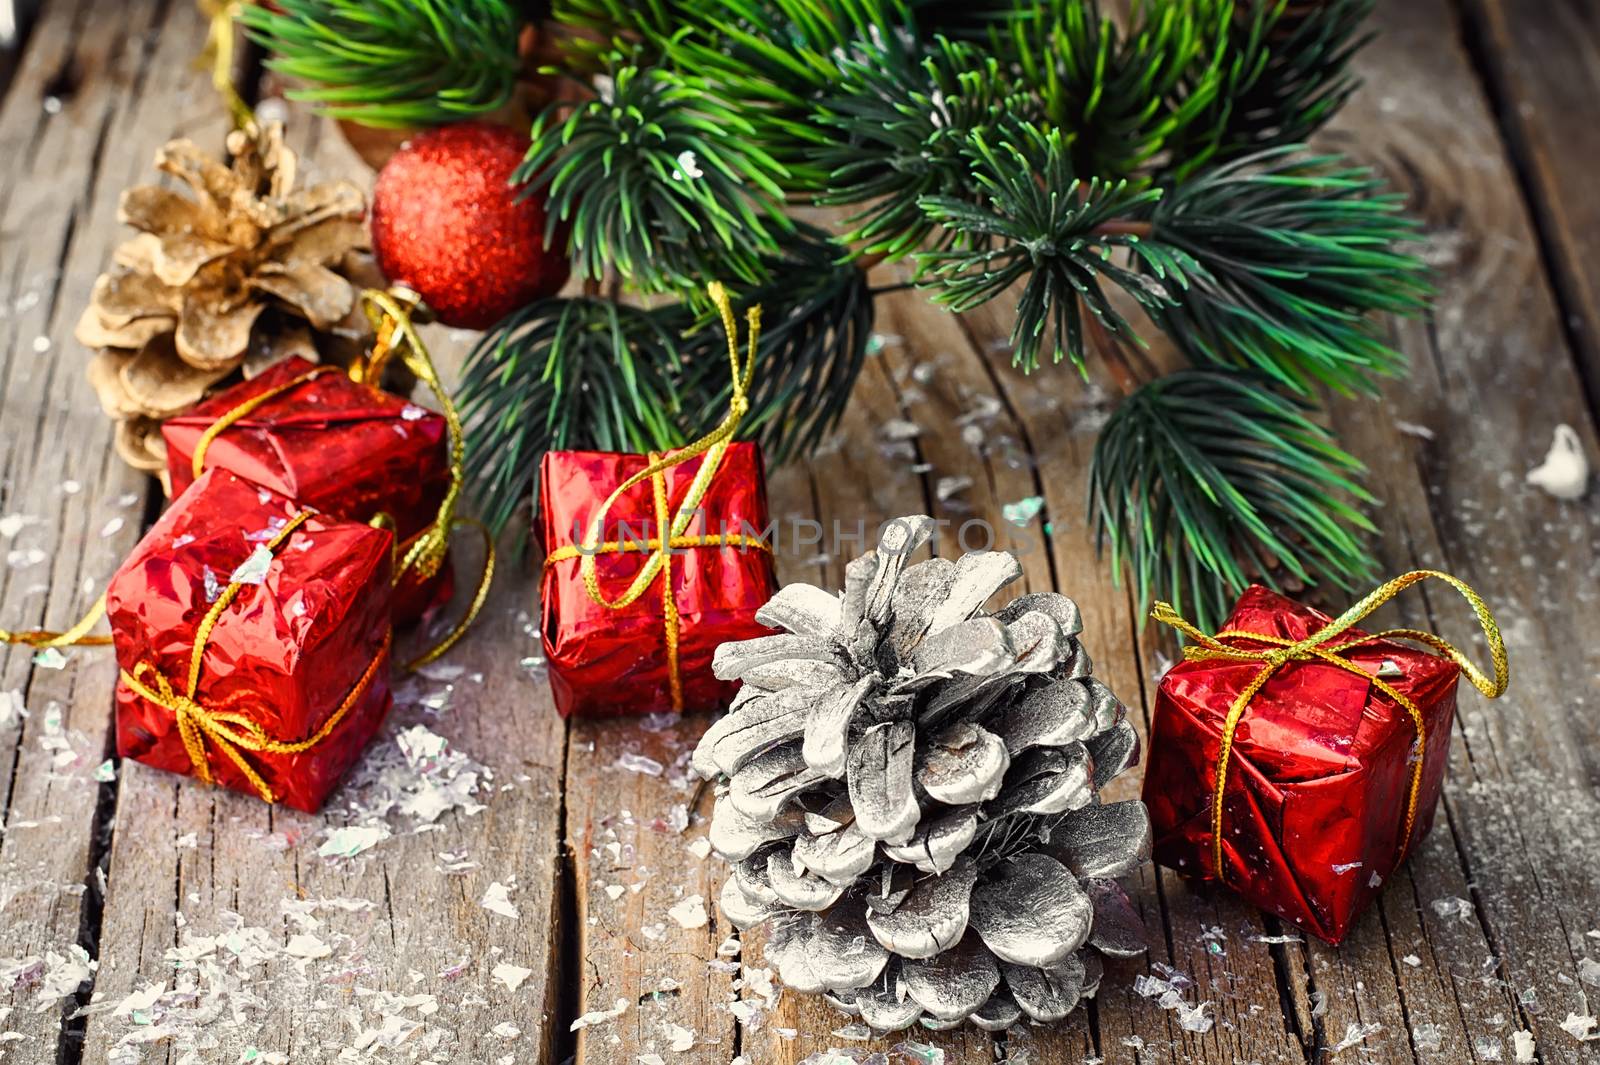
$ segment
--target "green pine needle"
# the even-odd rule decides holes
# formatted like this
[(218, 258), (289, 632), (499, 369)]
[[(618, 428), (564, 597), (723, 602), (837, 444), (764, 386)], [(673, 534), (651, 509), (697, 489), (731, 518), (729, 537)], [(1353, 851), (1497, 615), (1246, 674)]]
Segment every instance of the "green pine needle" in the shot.
[(1196, 362), (1250, 367), (1303, 394), (1321, 383), (1342, 392), (1374, 387), (1369, 375), (1398, 373), (1405, 359), (1383, 341), (1374, 313), (1412, 315), (1425, 308), (1430, 292), (1425, 264), (1395, 246), (1417, 235), (1416, 223), (1401, 213), (1401, 200), (1385, 191), (1371, 172), (1329, 156), (1306, 158), (1288, 145), (1201, 172), (1169, 190), (1151, 213), (1154, 239), (1179, 251), (1193, 264), (1181, 299), (1153, 309), (1154, 320)]
[(1306, 404), (1281, 394), (1260, 378), (1233, 370), (1184, 370), (1153, 381), (1125, 399), (1101, 431), (1090, 467), (1090, 510), (1099, 549), (1109, 546), (1114, 571), (1132, 576), (1137, 603), (1163, 598), (1208, 631), (1226, 614), (1238, 593), (1254, 580), (1276, 587), (1282, 577), (1305, 583), (1328, 582), (1348, 590), (1376, 575), (1376, 564), (1366, 544), (1373, 524), (1349, 501), (1375, 502), (1358, 482), (1363, 466), (1336, 444), (1329, 433), (1306, 417)]
[(485, 522), (498, 533), (536, 488), (542, 454), (554, 448), (641, 451), (677, 446), (686, 441), (676, 421), (681, 403), (673, 379), (678, 366), (677, 335), (652, 313), (606, 300), (580, 298), (541, 300), (517, 312), (484, 335), (469, 354), (457, 396), (467, 434), (466, 474)]
[(515, 177), (532, 189), (547, 188), (550, 241), (565, 227), (576, 275), (599, 280), (614, 272), (640, 290), (650, 292), (702, 287), (709, 278), (751, 284), (766, 280), (761, 258), (779, 252), (779, 238), (793, 227), (780, 208), (782, 193), (775, 180), (783, 169), (750, 138), (751, 126), (734, 109), (712, 97), (703, 80), (659, 67), (640, 69), (613, 55), (609, 73), (600, 83), (600, 97), (572, 108), (555, 103), (533, 125), (531, 151)]
[(279, 0), (273, 5), (244, 3), (239, 16), (251, 37), (269, 52), (268, 67), (307, 86), (288, 93), (291, 99), (311, 101), (329, 116), (373, 127), (401, 128), (455, 122), (498, 109), (510, 99), (522, 66), (516, 47), (523, 17), (512, 0)]
[[(1084, 317), (1085, 311), (1115, 336), (1138, 342), (1130, 322), (1113, 307), (1104, 286), (1106, 281), (1124, 290), (1150, 311), (1172, 305), (1192, 266), (1183, 254), (1141, 237), (1139, 220), (1162, 195), (1157, 189), (1139, 189), (1127, 181), (1077, 180), (1072, 174), (1068, 140), (1059, 130), (1014, 123), (1002, 144), (992, 145), (982, 133), (969, 137), (968, 152), (973, 178), (983, 202), (974, 204), (948, 196), (927, 196), (920, 202), (930, 219), (957, 235), (951, 247), (918, 254), (921, 281), (935, 300), (960, 314), (1022, 283), (1012, 336), (1015, 362), (1029, 371), (1038, 365), (1043, 346), (1053, 343), (1053, 362), (1066, 357), (1081, 367), (1085, 358)], [(1147, 273), (1138, 272), (1114, 258), (1113, 250), (1122, 250)]]
[(1214, 4), (1185, 2), (1136, 3), (1125, 28), (1091, 2), (1019, 4), (1005, 31), (994, 34), (994, 42), (1020, 68), (1024, 81), (1038, 91), (1047, 123), (1072, 132), (1072, 158), (1077, 174), (1130, 179), (1177, 134), (1207, 111), (1219, 88), (1223, 42), (1219, 40), (1227, 15)]
[[(1007, 73), (977, 45), (938, 38), (930, 47), (913, 40), (908, 48), (887, 45), (868, 56), (840, 60), (841, 80), (814, 105), (817, 122), (833, 135), (808, 153), (811, 164), (825, 173), (817, 199), (822, 205), (864, 205), (844, 223), (850, 228), (841, 239), (856, 246), (856, 254), (896, 259), (930, 245), (946, 246), (957, 237), (955, 231), (941, 228), (921, 207), (923, 197), (950, 194), (968, 185), (968, 141), (974, 134), (991, 130), (1009, 115), (1024, 116), (1038, 111), (1014, 76)], [(886, 40), (903, 42), (897, 34)]]
[(1354, 56), (1371, 37), (1363, 28), (1377, 0), (1321, 0), (1315, 4), (1286, 0), (1256, 0), (1241, 5), (1234, 0), (1162, 0), (1166, 3), (1209, 9), (1215, 17), (1201, 18), (1212, 45), (1223, 49), (1216, 89), (1201, 112), (1172, 143), (1166, 179), (1178, 182), (1212, 162), (1223, 162), (1267, 148), (1306, 142), (1341, 107), (1358, 86), (1348, 69)]

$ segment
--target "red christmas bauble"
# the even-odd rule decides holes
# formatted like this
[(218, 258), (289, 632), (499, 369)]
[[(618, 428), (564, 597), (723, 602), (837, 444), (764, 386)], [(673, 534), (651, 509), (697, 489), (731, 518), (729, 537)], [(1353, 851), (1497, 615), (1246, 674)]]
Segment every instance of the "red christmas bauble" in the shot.
[(389, 281), (414, 289), (442, 323), (457, 327), (483, 329), (533, 300), (554, 294), (566, 281), (570, 268), (558, 241), (548, 250), (544, 243), (547, 216), (543, 197), (533, 193), (518, 200), (519, 189), (508, 183), (529, 147), (529, 138), (508, 128), (473, 122), (444, 127), (420, 134), (401, 147), (378, 174), (371, 209), (371, 231), (377, 263)]

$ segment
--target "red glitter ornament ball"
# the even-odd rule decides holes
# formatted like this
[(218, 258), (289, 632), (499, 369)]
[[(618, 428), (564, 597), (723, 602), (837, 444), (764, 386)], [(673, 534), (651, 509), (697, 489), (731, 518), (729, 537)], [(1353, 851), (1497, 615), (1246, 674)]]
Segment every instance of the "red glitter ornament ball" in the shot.
[(547, 216), (543, 198), (535, 193), (518, 200), (518, 189), (508, 183), (530, 145), (527, 137), (507, 128), (479, 123), (462, 123), (422, 133), (405, 144), (378, 173), (371, 210), (372, 243), (379, 267), (390, 281), (414, 289), (442, 322), (455, 327), (483, 329), (531, 301), (556, 293), (568, 278), (570, 264), (560, 252), (561, 241), (548, 250), (543, 242)]

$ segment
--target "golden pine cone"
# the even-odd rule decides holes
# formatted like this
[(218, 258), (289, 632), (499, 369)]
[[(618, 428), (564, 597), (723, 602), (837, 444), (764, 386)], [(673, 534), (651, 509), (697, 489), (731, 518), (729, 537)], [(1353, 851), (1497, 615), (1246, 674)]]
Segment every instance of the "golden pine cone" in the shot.
[(364, 341), (370, 329), (358, 306), (359, 287), (377, 282), (369, 253), (365, 196), (357, 186), (341, 180), (296, 188), (297, 157), (284, 143), (281, 125), (270, 124), (255, 135), (236, 130), (227, 141), (231, 165), (215, 160), (187, 139), (172, 140), (156, 153), (156, 169), (179, 179), (188, 191), (157, 185), (134, 186), (122, 193), (118, 219), (141, 232), (115, 249), (113, 269), (99, 277), (75, 331), (78, 341), (99, 350), (87, 372), (107, 414), (118, 420), (117, 450), (133, 467), (155, 471), (165, 465), (159, 423), (193, 405), (211, 388), (243, 367), (246, 372), (285, 353), (285, 346), (315, 359), (318, 339), (348, 345)]

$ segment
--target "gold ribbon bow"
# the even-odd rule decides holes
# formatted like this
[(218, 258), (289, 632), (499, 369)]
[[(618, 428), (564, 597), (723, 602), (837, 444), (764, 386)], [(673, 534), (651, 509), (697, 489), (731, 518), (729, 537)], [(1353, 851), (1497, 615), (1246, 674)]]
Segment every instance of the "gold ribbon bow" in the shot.
[[(1412, 759), (1404, 829), (1399, 851), (1401, 858), (1407, 853), (1415, 823), (1422, 776), (1426, 731), (1421, 711), (1414, 702), (1391, 685), (1341, 655), (1352, 648), (1381, 639), (1407, 639), (1425, 644), (1454, 663), (1477, 689), (1492, 700), (1505, 692), (1509, 678), (1509, 667), (1500, 629), (1485, 603), (1471, 587), (1447, 573), (1419, 569), (1399, 576), (1379, 587), (1320, 630), (1298, 641), (1248, 631), (1226, 630), (1210, 636), (1196, 628), (1166, 602), (1155, 602), (1150, 616), (1157, 622), (1172, 626), (1193, 642), (1182, 649), (1186, 661), (1258, 662), (1263, 665), (1230, 706), (1223, 723), (1211, 809), (1214, 869), (1219, 880), (1224, 874), (1222, 831), (1227, 771), (1236, 729), (1250, 703), (1276, 671), (1288, 662), (1319, 661), (1363, 677), (1407, 712), (1415, 728), (1417, 756)], [(1457, 590), (1470, 605), (1489, 644), (1494, 675), (1491, 679), (1454, 646), (1433, 633), (1409, 629), (1393, 629), (1336, 642), (1338, 637), (1406, 589), (1429, 578), (1442, 580)], [(1242, 639), (1275, 645), (1269, 650), (1253, 650), (1224, 644), (1224, 639)]]
[[(463, 617), (446, 635), (404, 666), (412, 671), (442, 656), (461, 639), (485, 604), (495, 568), (494, 540), (479, 520), (455, 514), (464, 485), (464, 433), (458, 413), (411, 318), (420, 300), (413, 291), (397, 287), (391, 293), (369, 288), (361, 295), (376, 333), (373, 352), (349, 370), (351, 379), (376, 387), (388, 359), (398, 356), (409, 370), (432, 391), (448, 428), (450, 482), (434, 522), (398, 547), (392, 582), (397, 586), (409, 578), (422, 582), (435, 576), (443, 564), (454, 529), (470, 527), (480, 532), (486, 557), (479, 583)], [(320, 365), (249, 398), (219, 416), (199, 437), (192, 460), (192, 475), (197, 479), (204, 470), (204, 459), (211, 444), (224, 432), (270, 400), (337, 368)], [(392, 521), (384, 514), (374, 519), (376, 525), (392, 528)]]
[[(304, 740), (289, 742), (271, 738), (257, 722), (233, 709), (256, 696), (245, 692), (236, 693), (218, 706), (207, 706), (196, 699), (203, 655), (216, 623), (244, 586), (235, 580), (224, 589), (196, 629), (185, 686), (181, 693), (173, 688), (167, 677), (148, 661), (140, 662), (132, 671), (120, 670), (121, 680), (138, 695), (172, 713), (197, 778), (208, 785), (214, 782), (206, 747), (208, 742), (237, 766), (265, 802), (276, 802), (276, 794), (242, 753), (296, 754), (313, 748), (325, 740), (366, 694), (390, 645), (390, 630), (386, 627), (382, 644), (342, 702), (315, 733)], [(311, 514), (301, 510), (264, 546), (274, 552)]]
[[(580, 558), (580, 575), (590, 599), (606, 609), (621, 610), (638, 600), (659, 576), (661, 582), (669, 687), (674, 711), (684, 709), (679, 657), (680, 620), (672, 588), (671, 553), (693, 547), (736, 546), (772, 550), (764, 540), (735, 533), (687, 535), (687, 530), (709, 489), (740, 422), (748, 410), (748, 391), (753, 375), (760, 330), (760, 307), (747, 310), (748, 355), (741, 359), (737, 336), (737, 324), (726, 289), (717, 281), (708, 285), (708, 294), (719, 312), (727, 335), (732, 388), (728, 413), (717, 427), (693, 443), (663, 454), (650, 453), (647, 466), (622, 482), (598, 508), (580, 545), (562, 545), (546, 557), (545, 568), (573, 558)], [(652, 484), (657, 536), (646, 540), (602, 541), (607, 513), (623, 494), (648, 479)], [(597, 559), (600, 554), (647, 550), (652, 554), (626, 589), (616, 599), (607, 599), (600, 586)], [(705, 458), (681, 501), (675, 509), (668, 502), (665, 472), (702, 454)]]

